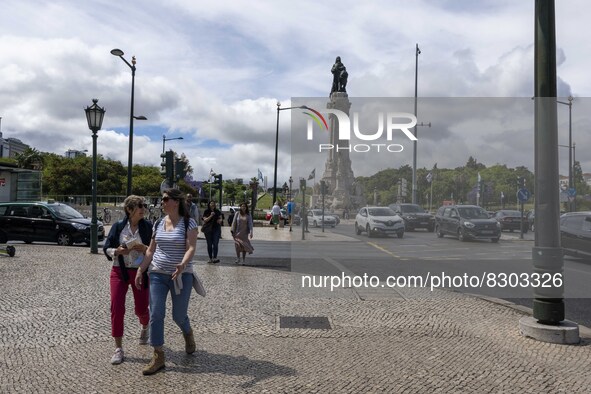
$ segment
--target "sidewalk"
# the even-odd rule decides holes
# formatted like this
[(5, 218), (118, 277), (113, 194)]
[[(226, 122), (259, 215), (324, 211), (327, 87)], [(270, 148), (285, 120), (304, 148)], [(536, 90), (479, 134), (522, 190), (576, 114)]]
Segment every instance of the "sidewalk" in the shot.
[[(0, 259), (0, 392), (148, 393), (152, 392), (239, 393), (245, 392), (268, 393), (395, 393), (484, 392), (527, 393), (588, 392), (591, 385), (591, 342), (588, 338), (575, 347), (538, 342), (520, 335), (517, 323), (524, 313), (499, 304), (453, 292), (441, 291), (370, 289), (338, 289), (333, 292), (323, 288), (303, 289), (299, 276), (293, 273), (239, 266), (209, 265), (197, 260), (197, 269), (209, 294), (204, 299), (193, 292), (189, 313), (196, 338), (198, 351), (191, 356), (185, 355), (183, 340), (167, 309), (165, 332), (166, 370), (151, 377), (141, 376), (141, 370), (151, 357), (151, 347), (137, 345), (138, 326), (129, 293), (124, 344), (126, 361), (116, 367), (108, 363), (115, 346), (110, 336), (109, 281), (110, 265), (103, 255), (92, 255), (83, 247), (50, 247), (43, 245), (18, 245), (16, 257)], [(330, 329), (281, 328), (281, 320), (290, 317), (327, 317)], [(269, 237), (284, 236), (282, 232), (273, 230)]]

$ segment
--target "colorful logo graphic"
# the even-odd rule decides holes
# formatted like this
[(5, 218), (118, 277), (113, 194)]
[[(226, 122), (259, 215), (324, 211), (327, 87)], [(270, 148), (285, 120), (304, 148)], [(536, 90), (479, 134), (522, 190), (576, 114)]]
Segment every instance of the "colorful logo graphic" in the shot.
[(303, 111), (303, 113), (307, 115), (313, 119), (318, 125), (321, 129), (325, 129), (328, 130), (328, 126), (326, 121), (322, 114), (318, 111), (306, 106), (302, 106), (303, 109), (306, 109), (312, 112), (313, 112), (313, 114), (309, 112)]

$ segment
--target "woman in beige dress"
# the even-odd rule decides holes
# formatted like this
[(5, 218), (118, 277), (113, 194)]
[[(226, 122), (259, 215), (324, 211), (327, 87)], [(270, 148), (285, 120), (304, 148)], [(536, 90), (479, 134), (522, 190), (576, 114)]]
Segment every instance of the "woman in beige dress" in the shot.
[(253, 222), (246, 203), (242, 203), (240, 206), (240, 211), (235, 214), (231, 227), (231, 232), (234, 239), (237, 259), (234, 263), (239, 264), (240, 262), (240, 254), (242, 254), (242, 264), (244, 264), (246, 253), (252, 254), (254, 249), (249, 241), (253, 236)]

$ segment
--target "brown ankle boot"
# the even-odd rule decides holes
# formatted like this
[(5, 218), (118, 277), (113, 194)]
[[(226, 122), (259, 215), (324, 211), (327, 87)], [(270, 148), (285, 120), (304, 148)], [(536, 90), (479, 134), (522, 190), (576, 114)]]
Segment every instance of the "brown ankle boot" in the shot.
[(157, 372), (165, 367), (165, 358), (164, 351), (155, 349), (154, 352), (153, 357), (148, 365), (142, 371), (143, 375), (149, 375), (153, 374)]
[(185, 341), (185, 349), (187, 354), (191, 354), (196, 351), (196, 346), (193, 333), (193, 332), (192, 328), (187, 334), (183, 333), (183, 334)]

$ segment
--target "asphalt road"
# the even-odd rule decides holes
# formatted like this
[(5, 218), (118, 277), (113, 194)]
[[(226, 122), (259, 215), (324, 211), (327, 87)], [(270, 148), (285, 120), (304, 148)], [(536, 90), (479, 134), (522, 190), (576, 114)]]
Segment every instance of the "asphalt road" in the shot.
[[(389, 237), (369, 238), (364, 234), (358, 236), (354, 232), (354, 226), (350, 223), (341, 223), (337, 228), (330, 230), (353, 237), (359, 242), (351, 242), (337, 248), (333, 247), (334, 259), (356, 275), (366, 273), (383, 277), (390, 275), (435, 275), (444, 273), (450, 276), (477, 276), (482, 279), (483, 273), (494, 274), (498, 282), (500, 274), (506, 274), (516, 280), (521, 275), (531, 274), (533, 270), (532, 255), (533, 240), (519, 240), (519, 234), (504, 232), (501, 241), (497, 244), (487, 241), (477, 241), (461, 242), (451, 237), (437, 238), (435, 234), (420, 230), (413, 232), (406, 232), (404, 238)], [(564, 257), (564, 273), (566, 318), (591, 328), (591, 262), (580, 259)], [(524, 288), (508, 286), (501, 288), (500, 283), (495, 287), (453, 287), (458, 291), (499, 298), (532, 308), (532, 292), (530, 288)], [(325, 255), (329, 245), (323, 248)]]

